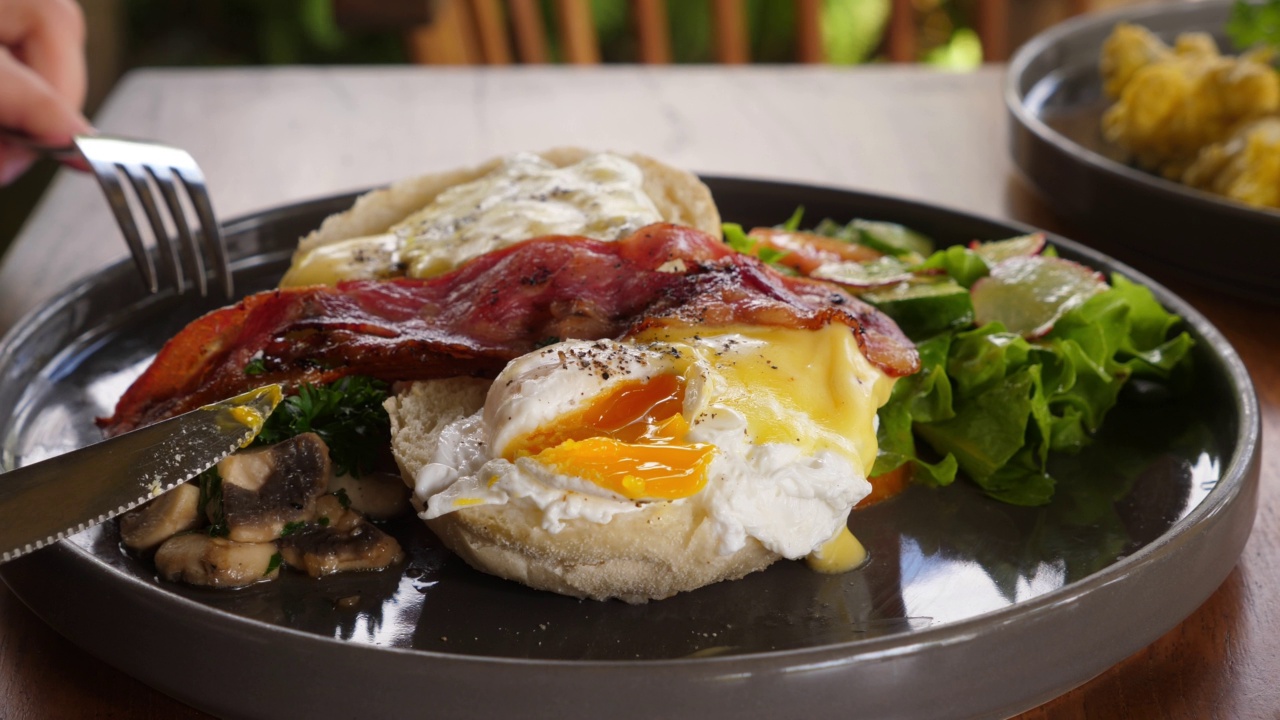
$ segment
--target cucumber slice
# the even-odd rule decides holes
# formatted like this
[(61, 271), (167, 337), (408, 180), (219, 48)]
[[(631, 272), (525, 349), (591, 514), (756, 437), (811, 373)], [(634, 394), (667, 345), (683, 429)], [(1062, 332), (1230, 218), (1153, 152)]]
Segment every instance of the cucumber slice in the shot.
[(901, 257), (908, 262), (918, 262), (933, 252), (933, 242), (925, 236), (904, 226), (887, 222), (855, 219), (844, 226), (828, 218), (820, 222), (812, 231), (813, 233), (868, 247), (881, 253)]
[(969, 292), (953, 280), (947, 278), (938, 281), (903, 283), (884, 289), (867, 292), (859, 296), (894, 319), (903, 332), (914, 341), (919, 341), (949, 329), (969, 326), (974, 320), (974, 311)]
[(932, 241), (924, 235), (903, 226), (894, 223), (856, 219), (851, 222), (849, 226), (858, 231), (858, 242), (886, 254), (901, 256), (914, 254), (921, 257), (927, 257), (933, 252), (934, 246)]
[(990, 322), (1000, 322), (1010, 331), (1031, 339), (1041, 337), (1050, 331), (1057, 319), (1093, 295), (1103, 291), (1108, 287), (1102, 275), (1087, 267), (1065, 259), (1033, 255), (1012, 257), (994, 265), (989, 276), (979, 280), (970, 288), (976, 323), (980, 326)]

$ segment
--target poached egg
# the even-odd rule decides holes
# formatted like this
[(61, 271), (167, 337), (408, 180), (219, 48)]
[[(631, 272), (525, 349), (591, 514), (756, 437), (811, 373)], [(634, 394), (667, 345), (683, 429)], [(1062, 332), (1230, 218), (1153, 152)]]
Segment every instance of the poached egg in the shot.
[(446, 426), (415, 479), (415, 494), (427, 520), (471, 506), (516, 503), (535, 509), (544, 530), (554, 534), (575, 519), (605, 525), (617, 514), (635, 512), (650, 503), (694, 503), (713, 524), (721, 553), (734, 553), (752, 537), (780, 556), (853, 565), (846, 526), (849, 511), (872, 489), (866, 478), (876, 458), (875, 411), (887, 400), (894, 381), (865, 359), (850, 328), (833, 323), (818, 330), (747, 326), (654, 329), (625, 341), (563, 341), (513, 360), (491, 385), (483, 408)]

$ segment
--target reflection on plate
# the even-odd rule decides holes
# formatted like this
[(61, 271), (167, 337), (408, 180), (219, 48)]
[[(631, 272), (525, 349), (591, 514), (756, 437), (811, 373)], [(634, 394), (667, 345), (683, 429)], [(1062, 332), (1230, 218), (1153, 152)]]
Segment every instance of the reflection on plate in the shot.
[[(412, 518), (389, 526), (411, 553), (403, 569), (314, 580), (295, 575), (241, 591), (215, 592), (158, 582), (148, 567), (121, 553), (111, 525), (2, 567), (3, 578), (48, 622), (86, 648), (170, 695), (214, 713), (248, 717), (392, 715), (416, 707), (435, 716), (646, 717), (669, 714), (784, 717), (825, 713), (922, 716), (944, 703), (958, 715), (1003, 714), (1034, 706), (1088, 679), (1150, 642), (1190, 613), (1227, 576), (1248, 535), (1256, 502), (1258, 416), (1247, 374), (1221, 336), (1189, 307), (1157, 288), (1161, 300), (1188, 319), (1197, 342), (1195, 381), (1175, 397), (1134, 388), (1097, 443), (1078, 457), (1058, 459), (1059, 492), (1047, 508), (1019, 508), (991, 501), (963, 482), (942, 490), (918, 489), (853, 515), (852, 524), (873, 557), (868, 567), (841, 576), (818, 575), (797, 562), (644, 606), (582, 601), (536, 591), (474, 572), (445, 550)], [(103, 414), (162, 341), (209, 306), (199, 298), (143, 295), (128, 267), (120, 264), (28, 318), (0, 347), (0, 431), (4, 466), (95, 440), (91, 417)], [(821, 188), (714, 178), (708, 180), (726, 218), (749, 224), (773, 224), (804, 203), (809, 217), (872, 217), (908, 224), (946, 243), (1014, 235), (1027, 230), (914, 203)], [(229, 225), (239, 288), (270, 288), (298, 236), (352, 199), (345, 197), (274, 210)], [(1055, 239), (1064, 255), (1107, 270), (1120, 267), (1072, 243)]]
[(1010, 64), (1004, 97), (1011, 116), (1011, 142), (1014, 161), (1063, 217), (1089, 225), (1090, 231), (1162, 267), (1174, 269), (1194, 281), (1271, 302), (1280, 301), (1280, 275), (1273, 271), (1280, 259), (1280, 211), (1250, 207), (1170, 181), (1125, 164), (1119, 152), (1103, 140), (1100, 128), (1102, 114), (1108, 106), (1097, 67), (1101, 46), (1118, 21), (1140, 24), (1168, 41), (1187, 31), (1205, 31), (1218, 35), (1221, 46), (1229, 47), (1221, 37), (1232, 4), (1231, 0), (1209, 0), (1085, 16), (1050, 29), (1023, 46)]

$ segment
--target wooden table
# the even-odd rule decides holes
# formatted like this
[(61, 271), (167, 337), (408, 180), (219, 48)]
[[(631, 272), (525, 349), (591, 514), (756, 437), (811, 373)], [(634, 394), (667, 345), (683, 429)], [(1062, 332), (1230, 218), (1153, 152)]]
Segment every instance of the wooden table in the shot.
[[(424, 70), (414, 68), (155, 71), (132, 74), (117, 88), (96, 121), (101, 130), (163, 140), (190, 150), (206, 170), (215, 206), (223, 217), (310, 197), (378, 184), (408, 175), (478, 162), (495, 154), (567, 144), (644, 152), (698, 172), (829, 184), (919, 199), (990, 216), (1016, 219), (1090, 241), (1054, 215), (1015, 172), (1006, 149), (1007, 122), (1001, 99), (1002, 67), (959, 76), (903, 67), (846, 69), (755, 68)], [(1185, 284), (1101, 244), (1100, 248), (1149, 271), (1205, 313), (1235, 345), (1252, 373), (1262, 404), (1265, 443), (1262, 498), (1256, 526), (1237, 569), (1204, 605), (1160, 640), (1085, 685), (1029, 713), (1026, 718), (1276, 718), (1280, 701), (1280, 456), (1280, 340), (1274, 307), (1266, 308)], [(0, 718), (205, 717), (109, 667), (55, 634), (0, 584)], [(55, 183), (0, 267), (0, 331), (72, 280), (126, 255), (100, 193), (91, 178), (65, 173)]]

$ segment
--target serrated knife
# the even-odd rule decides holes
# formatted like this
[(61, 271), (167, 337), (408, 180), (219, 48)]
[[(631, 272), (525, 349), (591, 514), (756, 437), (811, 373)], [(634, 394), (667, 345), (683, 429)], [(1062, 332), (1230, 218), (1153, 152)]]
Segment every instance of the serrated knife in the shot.
[(252, 440), (281, 399), (280, 385), (269, 385), (118, 436), (111, 439), (0, 474), (0, 562), (7, 561), (112, 518), (191, 479)]

